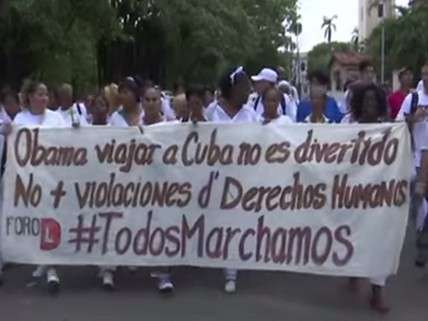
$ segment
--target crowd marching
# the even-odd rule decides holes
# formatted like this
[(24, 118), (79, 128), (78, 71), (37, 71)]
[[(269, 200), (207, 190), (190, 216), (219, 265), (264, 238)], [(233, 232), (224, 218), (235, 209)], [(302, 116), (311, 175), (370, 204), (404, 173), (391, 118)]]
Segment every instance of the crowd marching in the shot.
[[(295, 123), (323, 123), (327, 124), (370, 123), (406, 121), (412, 134), (415, 167), (412, 192), (411, 213), (416, 218), (418, 235), (418, 255), (415, 262), (418, 267), (424, 267), (428, 259), (428, 220), (426, 216), (428, 209), (425, 199), (428, 176), (428, 132), (425, 126), (428, 122), (428, 63), (421, 67), (421, 79), (416, 89), (413, 89), (414, 81), (412, 71), (408, 68), (401, 69), (399, 74), (401, 87), (398, 91), (389, 94), (376, 83), (375, 68), (368, 60), (360, 64), (360, 77), (357, 81), (348, 82), (344, 100), (339, 103), (328, 95), (329, 77), (322, 72), (314, 72), (309, 75), (310, 87), (310, 98), (300, 101), (296, 88), (285, 79), (283, 68), (272, 69), (266, 68), (250, 78), (242, 67), (232, 68), (223, 74), (216, 89), (201, 86), (177, 84), (170, 96), (149, 80), (134, 76), (126, 77), (119, 85), (109, 84), (96, 94), (80, 99), (75, 99), (71, 85), (65, 83), (58, 88), (48, 88), (43, 82), (25, 81), (19, 93), (10, 88), (2, 89), (0, 99), (0, 111), (1, 133), (6, 141), (13, 125), (49, 127), (110, 126), (120, 127), (157, 125), (168, 122), (262, 123), (276, 125), (285, 125)], [(371, 307), (379, 312), (387, 312), (388, 308), (383, 297), (387, 276), (380, 276), (370, 280), (372, 287)], [(38, 266), (32, 274), (35, 279), (46, 279), (50, 291), (57, 291), (61, 281), (54, 266)], [(162, 292), (171, 292), (174, 288), (170, 267), (153, 274), (158, 281), (158, 289)], [(116, 268), (112, 266), (103, 266), (98, 269), (103, 288), (115, 289), (114, 277)], [(236, 291), (238, 270), (225, 269), (225, 292), (232, 293)], [(350, 288), (358, 286), (359, 279), (349, 279)], [(3, 165), (5, 162), (5, 153), (3, 153)]]

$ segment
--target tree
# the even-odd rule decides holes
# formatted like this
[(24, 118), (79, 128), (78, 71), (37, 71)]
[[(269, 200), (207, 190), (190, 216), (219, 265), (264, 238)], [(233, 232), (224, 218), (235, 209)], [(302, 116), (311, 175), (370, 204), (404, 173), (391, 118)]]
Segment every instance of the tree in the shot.
[(354, 47), (354, 48), (358, 48), (359, 42), (359, 31), (356, 27), (352, 32), (352, 35), (351, 42)]
[(321, 70), (328, 73), (329, 63), (332, 57), (333, 52), (345, 52), (351, 50), (351, 47), (349, 43), (337, 42), (332, 42), (330, 43), (322, 43), (315, 46), (308, 54), (308, 73), (312, 72), (316, 70)]
[[(66, 81), (71, 82), (82, 90), (96, 82), (96, 60), (94, 43), (104, 34), (113, 34), (113, 12), (107, 2), (102, 0), (89, 1), (81, 0), (64, 0), (60, 1), (50, 0), (16, 0), (9, 1), (6, 12), (0, 20), (0, 41), (3, 45), (0, 49), (1, 60), (5, 62), (0, 73), (4, 79), (0, 79), (0, 85), (6, 81), (17, 88), (24, 77), (40, 78), (53, 85)], [(97, 11), (97, 17), (92, 13)]]
[(382, 27), (385, 27), (385, 46), (386, 56), (385, 65), (386, 77), (391, 78), (393, 69), (398, 69), (404, 66), (409, 66), (418, 74), (421, 66), (428, 58), (428, 35), (426, 31), (428, 27), (428, 8), (421, 7), (410, 11), (406, 14), (395, 19), (387, 19), (379, 26), (374, 30), (367, 42), (367, 51), (374, 59), (376, 64), (380, 65), (380, 52)]
[(328, 43), (331, 43), (332, 37), (333, 32), (336, 31), (336, 26), (334, 22), (338, 17), (339, 16), (335, 15), (330, 18), (329, 18), (325, 16), (323, 18), (323, 22), (321, 26), (321, 28), (324, 28), (325, 30), (324, 36)]
[(82, 90), (111, 81), (119, 82), (123, 76), (138, 75), (151, 78), (163, 85), (171, 85), (174, 80), (181, 78), (189, 82), (215, 83), (224, 66), (235, 64), (246, 65), (251, 73), (268, 62), (273, 65), (284, 62), (290, 55), (278, 51), (279, 47), (291, 47), (293, 40), (289, 39), (284, 27), (296, 13), (296, 0), (238, 0), (234, 1), (188, 0), (179, 1), (157, 0), (15, 0), (9, 2), (4, 15), (0, 16), (0, 59), (7, 63), (0, 67), (0, 86), (6, 82), (18, 86), (23, 77), (39, 77), (51, 84), (57, 84), (64, 81), (71, 82)]

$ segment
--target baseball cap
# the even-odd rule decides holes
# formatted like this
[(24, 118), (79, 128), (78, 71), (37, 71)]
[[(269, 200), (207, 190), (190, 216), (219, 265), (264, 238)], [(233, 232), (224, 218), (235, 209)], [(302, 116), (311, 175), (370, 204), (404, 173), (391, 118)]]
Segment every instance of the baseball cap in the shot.
[(273, 83), (277, 83), (278, 77), (278, 76), (277, 72), (272, 69), (266, 68), (265, 68), (261, 70), (258, 75), (252, 76), (251, 79), (256, 82), (259, 81), (267, 81)]

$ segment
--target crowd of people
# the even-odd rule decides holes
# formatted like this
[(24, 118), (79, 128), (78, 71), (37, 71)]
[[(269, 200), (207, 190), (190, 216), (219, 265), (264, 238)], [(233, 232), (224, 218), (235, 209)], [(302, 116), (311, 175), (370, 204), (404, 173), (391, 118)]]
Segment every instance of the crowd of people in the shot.
[[(231, 68), (223, 74), (216, 90), (200, 85), (177, 84), (171, 96), (164, 92), (150, 80), (144, 80), (137, 76), (129, 76), (118, 85), (108, 84), (98, 92), (83, 99), (75, 99), (72, 86), (66, 83), (53, 90), (39, 81), (25, 81), (19, 93), (9, 88), (2, 89), (0, 99), (0, 113), (1, 133), (6, 139), (13, 125), (20, 126), (60, 127), (67, 128), (86, 126), (108, 126), (121, 127), (158, 125), (170, 122), (259, 123), (280, 126), (296, 123), (322, 123), (326, 124), (375, 123), (398, 121), (406, 121), (413, 136), (414, 168), (415, 172), (412, 193), (412, 213), (417, 217), (418, 237), (418, 255), (416, 265), (423, 268), (428, 260), (428, 231), (427, 206), (425, 200), (428, 178), (428, 132), (425, 125), (428, 120), (428, 63), (421, 68), (422, 79), (415, 90), (412, 70), (408, 68), (401, 69), (399, 73), (401, 88), (388, 96), (382, 88), (376, 84), (375, 68), (368, 60), (360, 64), (360, 78), (347, 84), (345, 99), (339, 103), (328, 94), (329, 77), (319, 70), (309, 74), (310, 88), (310, 97), (301, 100), (295, 87), (285, 79), (283, 68), (264, 68), (257, 75), (249, 77), (243, 67)], [(387, 312), (388, 308), (384, 300), (383, 291), (388, 275), (370, 279), (372, 287), (371, 307), (381, 313)], [(39, 266), (33, 273), (34, 278), (46, 280), (49, 289), (53, 292), (59, 290), (60, 278), (54, 266)], [(174, 290), (170, 267), (152, 274), (158, 281), (158, 288), (162, 293)], [(117, 267), (111, 266), (98, 268), (102, 285), (107, 289), (115, 289), (114, 275)], [(226, 269), (224, 290), (229, 293), (236, 292), (238, 271), (234, 269)], [(349, 280), (350, 287), (354, 288), (359, 285), (359, 280), (354, 278)]]

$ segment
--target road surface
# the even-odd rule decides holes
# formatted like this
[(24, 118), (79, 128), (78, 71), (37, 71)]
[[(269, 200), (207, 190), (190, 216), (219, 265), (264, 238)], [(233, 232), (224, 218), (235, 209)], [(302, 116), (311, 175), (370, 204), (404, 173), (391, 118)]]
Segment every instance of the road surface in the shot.
[(117, 280), (118, 290), (111, 293), (101, 290), (95, 277), (96, 269), (91, 267), (81, 268), (64, 268), (60, 270), (63, 280), (61, 293), (56, 297), (51, 297), (43, 287), (27, 288), (26, 283), (32, 269), (28, 267), (13, 267), (7, 271), (5, 283), (0, 289), (0, 321), (125, 321), (161, 320), (170, 321), (215, 321), (219, 320), (244, 321), (369, 321), (373, 320), (400, 321), (428, 321), (428, 270), (418, 270), (413, 266), (414, 248), (414, 230), (409, 228), (398, 275), (390, 280), (386, 295), (392, 309), (388, 316), (380, 316), (368, 309), (369, 284), (363, 283), (360, 293), (352, 293), (347, 290), (346, 279), (295, 274), (291, 273), (241, 272), (237, 295), (227, 295), (222, 292), (223, 279), (221, 271), (195, 268), (179, 268), (175, 269), (176, 293), (169, 297), (161, 297), (156, 291), (148, 269), (141, 269), (134, 275), (125, 270), (118, 273)]

